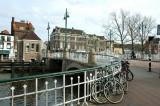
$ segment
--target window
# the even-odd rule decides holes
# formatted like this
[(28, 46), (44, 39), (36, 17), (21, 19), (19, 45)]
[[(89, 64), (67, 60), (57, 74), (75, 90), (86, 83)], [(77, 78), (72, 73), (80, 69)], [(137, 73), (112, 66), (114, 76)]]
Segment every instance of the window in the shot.
[(26, 53), (29, 53), (29, 44), (26, 44)]
[(7, 41), (11, 41), (11, 38), (9, 37), (7, 37)]
[(63, 36), (61, 36), (61, 40), (63, 40)]
[(70, 49), (70, 43), (68, 43), (68, 49)]
[(5, 37), (3, 36), (1, 36), (1, 40), (2, 42), (5, 41)]
[(4, 49), (4, 43), (1, 43), (0, 45), (0, 49)]
[(20, 25), (19, 30), (24, 30), (25, 29), (22, 25), (21, 27)]
[(32, 44), (31, 47), (31, 49), (34, 49), (34, 44)]
[(69, 35), (67, 40), (70, 40), (70, 36)]
[(63, 46), (63, 42), (60, 42), (60, 47), (62, 50)]
[(39, 44), (37, 44), (36, 47), (36, 52), (39, 52)]
[(7, 43), (7, 49), (11, 49), (11, 43)]

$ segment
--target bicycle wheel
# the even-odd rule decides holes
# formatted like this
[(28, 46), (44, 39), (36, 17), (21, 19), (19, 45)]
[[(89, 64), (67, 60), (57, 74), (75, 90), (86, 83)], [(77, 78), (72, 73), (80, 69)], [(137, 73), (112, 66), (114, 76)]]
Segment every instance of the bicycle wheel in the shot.
[(98, 103), (106, 103), (107, 101), (107, 100), (104, 94), (104, 84), (101, 83), (101, 82), (97, 82), (93, 84), (91, 93), (94, 100)]
[(133, 80), (133, 76), (134, 77), (132, 72), (129, 70), (127, 70), (127, 76), (126, 74), (127, 80), (128, 81), (129, 81)]
[(105, 96), (109, 102), (114, 103), (118, 103), (122, 100), (124, 95), (123, 86), (117, 81), (109, 81), (105, 84), (104, 88), (104, 92)]

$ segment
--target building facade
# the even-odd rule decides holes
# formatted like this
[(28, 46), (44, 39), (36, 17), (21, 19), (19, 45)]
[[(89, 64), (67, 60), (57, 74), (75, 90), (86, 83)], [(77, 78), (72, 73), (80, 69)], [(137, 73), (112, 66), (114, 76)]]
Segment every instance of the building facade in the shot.
[[(66, 47), (67, 47), (69, 51), (85, 52), (89, 52), (90, 49), (95, 49), (96, 52), (104, 51), (106, 48), (106, 41), (104, 37), (102, 36), (97, 36), (94, 34), (86, 34), (83, 30), (73, 29), (75, 28), (69, 29), (69, 27), (66, 31), (66, 40), (67, 38)], [(50, 51), (63, 51), (65, 47), (65, 28), (58, 27), (56, 26), (53, 30), (50, 37)]]
[(5, 30), (1, 32), (0, 35), (0, 59), (1, 61), (14, 59), (15, 58), (14, 49), (14, 36), (10, 34), (9, 34), (7, 30)]
[(18, 40), (22, 40), (26, 34), (30, 32), (30, 31), (34, 31), (34, 28), (31, 22), (26, 21), (26, 22), (23, 20), (19, 21), (21, 22), (16, 22), (14, 18), (15, 17), (12, 17), (11, 28), (11, 33), (14, 37), (14, 44), (15, 54), (17, 58), (17, 42)]
[(41, 61), (42, 57), (42, 40), (32, 31), (30, 32), (24, 36), (25, 37), (21, 39), (23, 40), (17, 40), (17, 61), (21, 61), (23, 60), (27, 62), (28, 62), (32, 59), (36, 60), (37, 61)]

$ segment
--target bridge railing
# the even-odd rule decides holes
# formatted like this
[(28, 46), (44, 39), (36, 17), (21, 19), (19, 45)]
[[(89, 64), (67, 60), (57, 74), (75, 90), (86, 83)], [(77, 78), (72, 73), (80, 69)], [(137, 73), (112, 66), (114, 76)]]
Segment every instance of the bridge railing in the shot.
[(68, 55), (69, 59), (70, 59), (82, 62), (87, 63), (88, 63), (88, 56), (89, 54), (85, 52), (69, 52), (69, 57)]
[[(94, 82), (99, 79), (97, 70), (101, 68), (102, 67), (93, 67), (95, 68), (90, 68), (78, 70), (68, 71), (61, 72), (48, 74), (32, 76), (26, 77), (16, 78), (4, 80), (0, 80), (0, 86), (6, 88), (4, 89), (0, 89), (1, 94), (0, 95), (0, 105), (7, 105), (15, 106), (22, 105), (26, 106), (27, 105), (44, 106), (55, 105), (53, 106), (67, 105), (71, 105), (71, 106), (79, 104), (87, 104), (87, 100), (91, 100), (91, 87)], [(114, 75), (121, 71), (121, 63), (120, 59), (112, 64), (105, 65), (107, 66), (104, 67), (111, 67), (112, 70)], [(109, 77), (105, 71), (104, 73), (104, 77)], [(118, 64), (119, 68), (115, 68)], [(114, 58), (113, 56), (110, 57)], [(108, 70), (103, 70), (106, 71)]]

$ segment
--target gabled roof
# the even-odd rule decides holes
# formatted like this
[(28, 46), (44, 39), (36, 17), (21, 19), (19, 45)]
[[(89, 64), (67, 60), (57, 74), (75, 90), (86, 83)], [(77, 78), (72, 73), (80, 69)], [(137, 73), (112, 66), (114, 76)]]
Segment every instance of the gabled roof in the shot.
[(4, 34), (8, 34), (10, 33), (6, 30), (0, 32)]
[(21, 39), (35, 40), (42, 40), (32, 31), (28, 33), (24, 36), (25, 37)]

